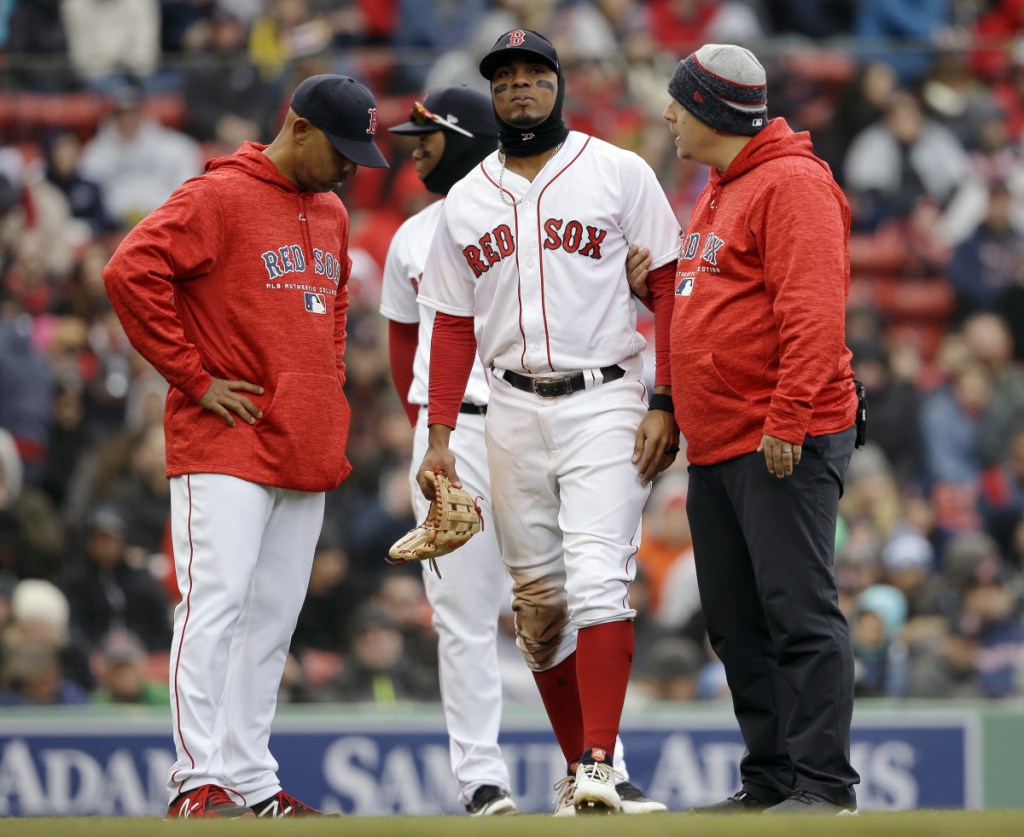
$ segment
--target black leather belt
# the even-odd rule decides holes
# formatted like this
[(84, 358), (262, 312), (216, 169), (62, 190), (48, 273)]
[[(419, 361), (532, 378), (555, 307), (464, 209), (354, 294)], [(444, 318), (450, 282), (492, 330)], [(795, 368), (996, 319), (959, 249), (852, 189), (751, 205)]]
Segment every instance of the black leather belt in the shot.
[(459, 413), (463, 414), (486, 415), (488, 406), (475, 404), (468, 402), (463, 402), (459, 409)]
[[(534, 377), (524, 375), (507, 369), (502, 374), (503, 379), (513, 386), (524, 391), (533, 393), (543, 398), (553, 398), (568, 395), (586, 388), (586, 379), (583, 372), (579, 372), (562, 375), (554, 375)], [(601, 368), (602, 383), (608, 383), (622, 378), (625, 374), (625, 370), (617, 365)]]

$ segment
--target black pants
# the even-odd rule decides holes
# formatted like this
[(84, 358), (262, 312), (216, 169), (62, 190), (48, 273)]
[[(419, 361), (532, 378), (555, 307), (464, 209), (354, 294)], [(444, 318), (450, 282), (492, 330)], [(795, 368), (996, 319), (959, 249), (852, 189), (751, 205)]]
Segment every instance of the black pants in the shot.
[(849, 762), (849, 738), (853, 704), (853, 655), (848, 625), (840, 610), (833, 570), (834, 544), (838, 509), (845, 473), (854, 447), (855, 429), (804, 439), (801, 461), (792, 475), (781, 480), (768, 472), (762, 454), (753, 453), (708, 467), (690, 465), (687, 510), (692, 532), (700, 597), (712, 646), (724, 665), (736, 715), (747, 749), (740, 765), (743, 789), (766, 803), (777, 802), (797, 789), (810, 791), (838, 804), (856, 804), (853, 786), (860, 778)]

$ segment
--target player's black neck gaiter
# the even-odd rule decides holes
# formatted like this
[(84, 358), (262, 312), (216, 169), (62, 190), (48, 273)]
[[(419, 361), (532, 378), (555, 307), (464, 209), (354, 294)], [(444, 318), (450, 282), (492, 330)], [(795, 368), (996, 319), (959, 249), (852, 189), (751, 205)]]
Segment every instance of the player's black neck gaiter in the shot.
[(432, 193), (446, 195), (454, 184), (465, 176), (481, 160), (496, 149), (496, 141), (494, 137), (481, 136), (470, 138), (452, 131), (444, 130), (445, 148), (437, 164), (423, 180), (425, 187)]
[(530, 157), (553, 148), (565, 140), (568, 130), (562, 119), (562, 109), (565, 85), (562, 73), (558, 72), (558, 90), (554, 106), (548, 117), (538, 125), (528, 128), (510, 125), (496, 116), (499, 128), (500, 147), (508, 157)]

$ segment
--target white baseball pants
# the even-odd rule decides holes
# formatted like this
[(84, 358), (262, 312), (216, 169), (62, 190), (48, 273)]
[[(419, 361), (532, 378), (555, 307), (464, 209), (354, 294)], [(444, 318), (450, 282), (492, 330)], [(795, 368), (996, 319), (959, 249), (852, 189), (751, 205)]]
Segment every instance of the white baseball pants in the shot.
[(278, 765), (269, 750), (268, 744), (288, 648), (307, 589), (314, 552), (323, 522), (324, 494), (277, 489), (221, 474), (194, 474), (171, 478), (172, 535), (177, 579), (182, 600), (175, 610), (170, 665), (171, 708), (176, 758), (168, 784), (171, 797), (209, 782), (233, 789), (250, 805), (267, 799), (281, 789), (276, 773)]
[[(468, 803), (479, 785), (493, 785), (510, 790), (509, 772), (498, 745), (502, 706), (502, 688), (496, 644), (498, 618), (510, 599), (511, 583), (499, 554), (492, 518), (484, 436), (484, 416), (462, 414), (449, 442), (456, 456), (458, 476), (468, 493), (479, 500), (484, 518), (484, 528), (458, 550), (438, 560), (441, 580), (423, 563), (426, 594), (433, 609), (433, 623), (439, 637), (439, 673), (444, 714), (450, 742), (450, 757), (453, 774), (459, 785), (461, 802)], [(427, 447), (427, 410), (422, 409), (416, 427), (412, 460), (414, 469), (421, 463)], [(415, 473), (411, 473), (414, 512), (418, 522), (425, 518), (429, 504), (415, 483)]]

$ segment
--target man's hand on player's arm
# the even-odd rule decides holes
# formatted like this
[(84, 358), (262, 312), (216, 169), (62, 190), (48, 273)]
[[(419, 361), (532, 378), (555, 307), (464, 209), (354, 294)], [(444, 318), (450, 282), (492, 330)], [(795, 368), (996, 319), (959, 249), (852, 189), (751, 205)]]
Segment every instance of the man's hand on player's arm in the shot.
[(429, 424), (428, 437), (428, 446), (423, 459), (417, 471), (416, 481), (427, 500), (432, 500), (436, 497), (434, 483), (427, 477), (427, 472), (444, 472), (453, 486), (461, 488), (461, 482), (457, 475), (455, 465), (456, 461), (454, 453), (450, 450), (449, 443), (452, 428), (442, 424)]
[(232, 413), (237, 415), (250, 425), (263, 417), (263, 412), (247, 397), (243, 393), (264, 394), (264, 387), (248, 382), (228, 380), (212, 377), (209, 387), (198, 402), (202, 407), (221, 417), (228, 426), (234, 427), (236, 423)]
[(631, 244), (628, 250), (626, 264), (626, 273), (628, 282), (633, 293), (640, 298), (646, 298), (649, 293), (646, 280), (651, 264), (650, 248), (642, 247), (636, 244)]
[[(667, 409), (651, 408), (637, 428), (635, 445), (632, 460), (638, 467), (638, 475), (643, 483), (647, 484), (674, 462), (679, 450), (679, 432), (673, 412)], [(659, 386), (655, 388), (655, 395), (671, 398), (671, 387)]]

